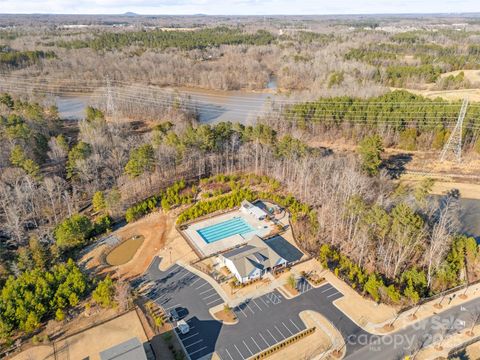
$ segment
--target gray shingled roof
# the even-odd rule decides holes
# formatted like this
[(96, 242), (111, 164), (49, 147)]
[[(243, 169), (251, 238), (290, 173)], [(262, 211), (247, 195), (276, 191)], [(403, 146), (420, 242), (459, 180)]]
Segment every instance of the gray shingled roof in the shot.
[(128, 340), (115, 346), (101, 352), (100, 353), (100, 359), (103, 360), (147, 360), (146, 354), (144, 348), (142, 344), (137, 337)]
[(255, 235), (248, 243), (240, 247), (227, 252), (222, 255), (232, 261), (241, 277), (246, 277), (256, 269), (261, 269), (270, 268), (274, 266), (283, 258), (257, 235)]
[(290, 263), (293, 262), (298, 261), (302, 258), (304, 254), (300, 250), (285, 239), (279, 235), (266, 240), (264, 241), (279, 255)]

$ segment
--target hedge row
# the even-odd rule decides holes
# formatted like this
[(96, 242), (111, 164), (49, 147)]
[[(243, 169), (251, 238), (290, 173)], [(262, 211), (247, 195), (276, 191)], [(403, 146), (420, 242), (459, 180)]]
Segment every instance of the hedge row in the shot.
[(258, 360), (263, 359), (281, 350), (287, 346), (292, 344), (309, 335), (313, 333), (316, 329), (316, 327), (312, 327), (305, 330), (301, 332), (286, 339), (285, 340), (270, 347), (250, 358), (252, 360)]

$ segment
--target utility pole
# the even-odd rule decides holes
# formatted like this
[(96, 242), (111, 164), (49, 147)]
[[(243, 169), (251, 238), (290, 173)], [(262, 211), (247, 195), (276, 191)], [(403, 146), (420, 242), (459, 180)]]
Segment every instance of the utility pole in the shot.
[(108, 75), (106, 78), (106, 115), (111, 117), (112, 121), (116, 121), (115, 114), (115, 107), (113, 91), (111, 84), (110, 78)]
[(467, 110), (469, 101), (466, 97), (463, 101), (458, 118), (457, 122), (450, 136), (441, 153), (440, 157), (440, 161), (443, 162), (453, 154), (455, 160), (459, 163), (461, 162), (462, 140), (463, 123)]

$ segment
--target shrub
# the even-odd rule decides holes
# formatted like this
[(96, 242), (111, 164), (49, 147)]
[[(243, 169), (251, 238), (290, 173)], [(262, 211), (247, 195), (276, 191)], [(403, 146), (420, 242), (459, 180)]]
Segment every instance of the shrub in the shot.
[(93, 291), (92, 296), (93, 300), (101, 306), (105, 308), (109, 307), (113, 307), (115, 305), (114, 298), (115, 292), (115, 288), (112, 280), (109, 275), (105, 279), (99, 282), (95, 290)]

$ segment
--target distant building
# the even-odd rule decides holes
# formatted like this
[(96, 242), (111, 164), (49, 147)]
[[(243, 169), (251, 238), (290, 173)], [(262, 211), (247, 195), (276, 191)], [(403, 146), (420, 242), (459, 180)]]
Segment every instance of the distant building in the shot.
[(252, 280), (260, 278), (267, 272), (277, 268), (284, 267), (288, 264), (288, 261), (281, 256), (271, 247), (258, 236), (255, 235), (251, 240), (244, 245), (236, 249), (226, 252), (219, 256), (219, 260), (231, 271), (240, 283), (245, 283)]
[(100, 353), (100, 359), (103, 360), (147, 360), (146, 353), (144, 347), (138, 338), (134, 336), (134, 338), (128, 340), (101, 352)]
[(240, 209), (241, 212), (252, 216), (257, 220), (264, 220), (267, 216), (268, 215), (265, 211), (246, 200), (243, 200), (241, 204)]

